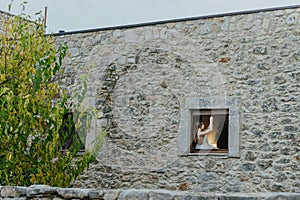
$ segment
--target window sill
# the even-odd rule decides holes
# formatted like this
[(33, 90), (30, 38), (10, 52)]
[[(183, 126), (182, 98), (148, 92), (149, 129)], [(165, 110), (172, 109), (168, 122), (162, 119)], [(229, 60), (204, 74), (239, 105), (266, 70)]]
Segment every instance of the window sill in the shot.
[(179, 155), (182, 156), (210, 156), (223, 158), (227, 158), (229, 157), (228, 154), (228, 150), (199, 150), (195, 152), (192, 152)]
[(202, 153), (198, 152), (200, 153), (189, 153), (181, 155), (182, 156), (202, 156), (200, 157), (205, 156), (211, 156), (215, 157), (228, 158), (228, 153), (208, 153), (200, 152)]

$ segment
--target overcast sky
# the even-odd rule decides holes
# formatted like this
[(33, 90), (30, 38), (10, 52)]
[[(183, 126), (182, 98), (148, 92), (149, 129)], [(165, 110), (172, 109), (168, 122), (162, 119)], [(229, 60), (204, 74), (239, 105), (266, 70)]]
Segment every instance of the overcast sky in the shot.
[[(300, 0), (27, 0), (26, 13), (32, 15), (40, 10), (44, 12), (44, 7), (48, 6), (47, 27), (47, 33), (56, 32), (59, 30), (72, 31), (114, 26), (119, 25), (133, 24), (145, 22), (149, 22), (190, 17), (241, 11), (258, 9), (276, 7), (295, 5), (300, 5)], [(12, 10), (15, 13), (20, 13), (21, 6), (20, 5), (21, 0), (14, 0)], [(8, 11), (7, 7), (11, 0), (0, 0), (0, 9), (4, 11)]]

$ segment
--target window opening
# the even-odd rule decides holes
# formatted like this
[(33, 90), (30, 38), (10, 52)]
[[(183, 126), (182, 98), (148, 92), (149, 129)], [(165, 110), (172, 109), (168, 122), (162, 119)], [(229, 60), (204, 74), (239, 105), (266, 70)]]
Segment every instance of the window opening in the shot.
[(190, 152), (193, 153), (210, 153), (208, 152), (217, 153), (228, 153), (228, 134), (229, 108), (225, 109), (195, 109), (191, 110), (190, 145)]
[(68, 112), (63, 115), (63, 123), (62, 128), (60, 134), (60, 139), (63, 143), (62, 150), (69, 150), (72, 146), (75, 143), (79, 141), (80, 146), (80, 150), (83, 151), (85, 150), (85, 146), (83, 141), (81, 139), (78, 134), (75, 130), (75, 124), (74, 117), (72, 112)]

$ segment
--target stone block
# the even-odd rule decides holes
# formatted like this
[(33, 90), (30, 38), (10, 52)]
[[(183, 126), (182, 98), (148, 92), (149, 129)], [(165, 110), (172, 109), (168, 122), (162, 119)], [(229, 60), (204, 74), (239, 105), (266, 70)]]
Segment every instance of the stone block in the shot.
[(149, 192), (149, 200), (173, 200), (175, 195), (174, 192), (166, 191), (154, 191), (152, 192), (153, 191)]
[(240, 170), (243, 171), (254, 171), (254, 170), (256, 167), (255, 163), (252, 163), (249, 162), (245, 163), (240, 166)]
[(90, 55), (89, 54), (89, 49), (88, 48), (83, 46), (84, 47), (81, 47), (79, 51), (81, 55), (86, 56)]
[(259, 195), (253, 194), (229, 194), (231, 193), (228, 194), (220, 195), (218, 199), (219, 200), (258, 200), (262, 198), (257, 196)]
[(70, 57), (75, 57), (79, 55), (79, 51), (78, 48), (71, 48), (69, 49), (68, 50), (68, 51), (70, 55)]
[(136, 61), (135, 57), (128, 57), (128, 59), (127, 60), (129, 64), (134, 64)]
[(117, 200), (119, 195), (120, 191), (116, 190), (107, 190), (109, 191), (105, 191), (104, 198), (104, 200)]
[(17, 197), (26, 196), (26, 189), (28, 188), (24, 187), (20, 187), (8, 186), (2, 186), (1, 189), (1, 197)]
[(207, 34), (211, 32), (211, 29), (209, 25), (208, 24), (204, 24), (200, 26), (200, 34), (203, 35)]
[(202, 193), (204, 194), (199, 193), (201, 194), (195, 193), (184, 193), (179, 195), (178, 196), (174, 198), (180, 200), (218, 200), (218, 197), (213, 195), (209, 195)]
[(59, 195), (64, 198), (69, 199), (73, 198), (76, 199), (84, 199), (88, 197), (89, 195), (89, 191), (91, 190), (85, 189), (69, 188), (61, 188), (57, 189), (58, 196)]
[(33, 185), (28, 188), (27, 187), (26, 194), (29, 197), (40, 195), (44, 195), (47, 196), (45, 195), (57, 194), (57, 188), (48, 186), (46, 185)]
[(90, 199), (103, 199), (104, 197), (104, 192), (103, 191), (91, 190), (88, 194)]
[(300, 193), (296, 194), (298, 193), (269, 193), (271, 194), (266, 194), (265, 199), (266, 200), (299, 200), (300, 198)]
[(288, 25), (292, 25), (296, 24), (299, 18), (299, 13), (294, 13), (290, 15), (289, 15), (286, 20), (286, 22)]
[(145, 190), (128, 190), (121, 192), (119, 196), (118, 200), (145, 200), (149, 199), (149, 191)]
[(144, 36), (146, 41), (152, 39), (152, 31), (148, 29), (145, 31), (145, 32)]
[(129, 30), (131, 29), (124, 31), (124, 35), (126, 43), (127, 42), (137, 42), (138, 36), (134, 31), (135, 30)]
[(127, 57), (126, 56), (122, 56), (118, 58), (118, 64), (123, 65), (125, 65), (127, 62)]

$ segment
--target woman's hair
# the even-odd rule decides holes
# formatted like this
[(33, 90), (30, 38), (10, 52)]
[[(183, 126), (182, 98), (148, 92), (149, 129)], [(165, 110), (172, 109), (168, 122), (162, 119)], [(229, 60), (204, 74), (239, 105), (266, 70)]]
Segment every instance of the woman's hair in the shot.
[(205, 128), (205, 126), (204, 122), (201, 121), (198, 126), (198, 130), (200, 128), (202, 128), (203, 124)]

